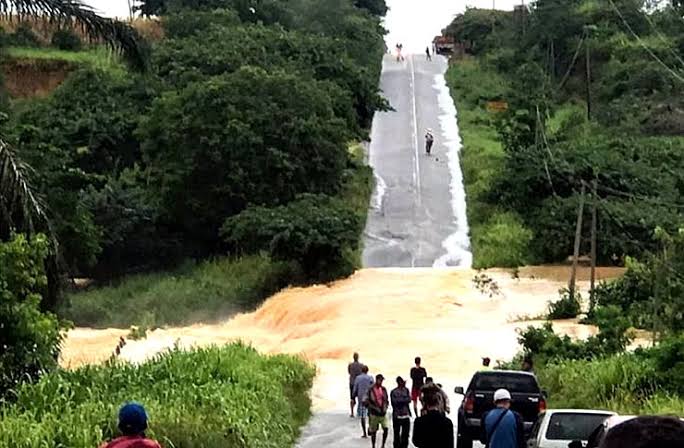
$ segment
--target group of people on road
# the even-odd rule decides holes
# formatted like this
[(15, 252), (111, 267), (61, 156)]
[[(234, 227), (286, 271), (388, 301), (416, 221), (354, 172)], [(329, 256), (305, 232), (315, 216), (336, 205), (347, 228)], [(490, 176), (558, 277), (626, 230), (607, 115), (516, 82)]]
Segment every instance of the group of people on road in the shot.
[[(429, 377), (420, 357), (415, 357), (414, 366), (410, 369), (411, 389), (407, 387), (406, 380), (399, 375), (396, 379), (396, 386), (389, 394), (384, 385), (385, 378), (381, 373), (373, 377), (368, 373), (369, 367), (359, 362), (359, 353), (354, 353), (353, 360), (348, 366), (350, 389), (350, 417), (354, 418), (354, 408), (361, 424), (363, 438), (371, 437), (371, 447), (376, 448), (378, 432), (382, 430), (381, 448), (386, 446), (389, 430), (388, 410), (391, 404), (392, 410), (393, 444), (395, 448), (407, 448), (410, 440), (411, 424), (411, 416), (416, 415), (413, 431), (413, 444), (419, 448), (430, 448), (453, 447), (453, 424), (447, 415), (450, 411), (448, 397), (441, 385), (436, 383)], [(436, 440), (443, 440), (446, 444), (434, 444)], [(419, 400), (421, 404), (420, 414), (418, 408)], [(413, 415), (410, 409), (413, 404)]]
[[(403, 55), (403, 44), (398, 42), (395, 46), (396, 56), (397, 61), (402, 63), (405, 59)], [(426, 60), (428, 61), (432, 61), (432, 53), (430, 47), (428, 46), (425, 50), (426, 56)]]

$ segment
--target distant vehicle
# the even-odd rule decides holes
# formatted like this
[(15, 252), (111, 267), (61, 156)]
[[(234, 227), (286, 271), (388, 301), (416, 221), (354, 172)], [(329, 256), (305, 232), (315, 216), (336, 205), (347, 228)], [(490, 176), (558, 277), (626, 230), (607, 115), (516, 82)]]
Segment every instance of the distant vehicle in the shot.
[(435, 54), (445, 55), (449, 55), (454, 53), (455, 47), (455, 43), (454, 38), (440, 35), (436, 36), (433, 40), (433, 45)]
[(511, 393), (512, 399), (511, 409), (519, 413), (523, 417), (526, 433), (530, 431), (540, 413), (546, 411), (546, 394), (540, 390), (536, 377), (531, 373), (519, 371), (508, 371), (494, 370), (475, 373), (466, 391), (461, 387), (455, 387), (455, 393), (465, 395), (458, 412), (458, 425), (457, 448), (472, 448), (473, 440), (480, 440), (483, 415), (495, 407), (493, 400), (494, 392), (498, 389), (505, 388)]
[(527, 448), (567, 448), (571, 442), (581, 442), (581, 446), (585, 446), (591, 434), (605, 422), (610, 417), (616, 415), (614, 412), (598, 410), (568, 409), (559, 409), (557, 410), (548, 410), (540, 414), (537, 421), (532, 428), (527, 444)]
[(614, 427), (622, 423), (637, 417), (633, 415), (615, 415), (605, 420), (600, 426), (596, 428), (589, 437), (585, 448), (596, 448), (600, 445), (608, 431)]

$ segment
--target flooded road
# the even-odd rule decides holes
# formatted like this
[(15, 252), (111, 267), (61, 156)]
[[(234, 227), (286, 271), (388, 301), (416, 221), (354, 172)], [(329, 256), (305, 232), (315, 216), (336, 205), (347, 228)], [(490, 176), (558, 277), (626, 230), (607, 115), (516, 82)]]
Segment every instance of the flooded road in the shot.
[[(145, 340), (127, 342), (120, 357), (131, 362), (140, 362), (177, 344), (182, 347), (203, 346), (241, 340), (248, 342), (262, 352), (300, 354), (317, 364), (318, 373), (312, 393), (315, 415), (302, 437), (301, 447), (366, 447), (370, 442), (360, 440), (358, 424), (348, 417), (348, 392), (346, 366), (355, 350), (374, 373), (382, 373), (390, 380), (398, 375), (408, 376), (414, 356), (422, 356), (429, 374), (451, 391), (458, 385), (466, 386), (471, 374), (479, 367), (481, 357), (488, 356), (495, 360), (508, 360), (517, 352), (516, 330), (531, 323), (520, 319), (545, 312), (547, 301), (556, 297), (557, 290), (565, 285), (569, 268), (523, 268), (518, 280), (502, 269), (485, 273), (500, 287), (501, 294), (490, 297), (477, 289), (473, 284), (474, 271), (454, 269), (368, 269), (360, 271), (350, 278), (327, 286), (288, 289), (269, 299), (256, 312), (239, 315), (221, 324), (162, 329), (150, 332)], [(127, 336), (128, 330), (75, 329), (70, 332), (64, 346), (62, 364), (70, 367), (102, 361), (110, 356), (120, 336)], [(588, 337), (595, 329), (569, 321), (556, 323), (558, 331), (577, 337)], [(608, 269), (598, 272), (602, 278), (617, 276), (621, 271)], [(456, 409), (460, 398), (451, 395), (452, 407)], [(581, 281), (580, 285), (586, 292), (587, 282)], [(587, 279), (584, 270), (579, 279)]]

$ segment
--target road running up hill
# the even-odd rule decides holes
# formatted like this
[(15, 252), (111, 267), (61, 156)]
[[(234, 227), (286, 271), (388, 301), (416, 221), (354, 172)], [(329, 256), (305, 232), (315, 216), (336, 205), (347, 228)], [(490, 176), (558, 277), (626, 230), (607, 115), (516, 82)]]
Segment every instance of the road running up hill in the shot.
[[(469, 267), (471, 263), (465, 208), (465, 197), (458, 156), (461, 144), (455, 115), (456, 111), (444, 79), (447, 63), (445, 58), (437, 56), (428, 62), (424, 56), (408, 56), (402, 63), (388, 54), (384, 60), (381, 87), (383, 94), (389, 101), (394, 111), (376, 114), (372, 129), (369, 159), (376, 175), (376, 187), (365, 235), (365, 246), (363, 261), (365, 267), (443, 267), (450, 266)], [(424, 135), (429, 128), (434, 130), (436, 141), (431, 156), (426, 155), (424, 147)]]

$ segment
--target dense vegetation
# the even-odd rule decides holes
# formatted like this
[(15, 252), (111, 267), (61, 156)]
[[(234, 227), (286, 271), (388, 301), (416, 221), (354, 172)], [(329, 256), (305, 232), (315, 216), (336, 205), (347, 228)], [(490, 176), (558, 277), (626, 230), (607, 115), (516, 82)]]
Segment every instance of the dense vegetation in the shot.
[[(458, 106), (464, 145), (463, 164), (475, 261), (477, 267), (562, 261), (573, 253), (574, 231), (582, 189), (586, 191), (581, 251), (588, 254), (592, 207), (598, 214), (597, 262), (627, 265), (625, 277), (598, 286), (588, 303), (566, 290), (549, 307), (549, 319), (579, 317), (599, 327), (599, 334), (581, 342), (554, 334), (551, 324), (522, 331), (519, 340), (524, 350), (510, 367), (518, 367), (523, 356), (533, 358), (543, 386), (549, 390), (553, 407), (605, 408), (627, 413), (683, 413), (682, 374), (684, 271), (684, 215), (684, 26), (684, 11), (678, 3), (635, 0), (537, 0), (528, 11), (504, 12), (470, 9), (455, 18), (445, 31), (463, 45), (466, 56), (451, 67), (447, 77)], [(630, 328), (649, 329), (658, 343), (654, 348), (625, 352), (633, 336)]]
[[(647, 8), (644, 1), (540, 0), (533, 4), (529, 13), (508, 13), (471, 9), (456, 18), (447, 29), (475, 58), (454, 64), (448, 77), (459, 107), (465, 145), (463, 162), (476, 266), (480, 267), (561, 261), (573, 253), (574, 228), (582, 185), (590, 193), (595, 179), (598, 185), (596, 198), (586, 197), (582, 252), (589, 252), (590, 209), (595, 204), (598, 209), (598, 260), (602, 263), (622, 263), (627, 256), (638, 257), (659, 247), (653, 230), (658, 226), (674, 234), (682, 224), (684, 177), (684, 33), (681, 10), (667, 5), (656, 9)], [(486, 111), (487, 101), (502, 100), (509, 104), (506, 112), (494, 113)], [(588, 61), (592, 73), (587, 84), (586, 76)]]
[(113, 362), (103, 366), (81, 368), (75, 371), (60, 371), (44, 376), (37, 384), (25, 384), (17, 390), (14, 403), (0, 408), (0, 445), (27, 448), (50, 446), (93, 447), (117, 435), (116, 418), (118, 407), (130, 400), (144, 403), (150, 415), (150, 436), (157, 438), (164, 446), (189, 447), (289, 448), (294, 445), (301, 427), (309, 417), (310, 400), (308, 394), (315, 371), (312, 366), (297, 358), (285, 356), (262, 357), (254, 350), (241, 345), (233, 345), (225, 348), (213, 348), (187, 352), (174, 351), (138, 366)]

